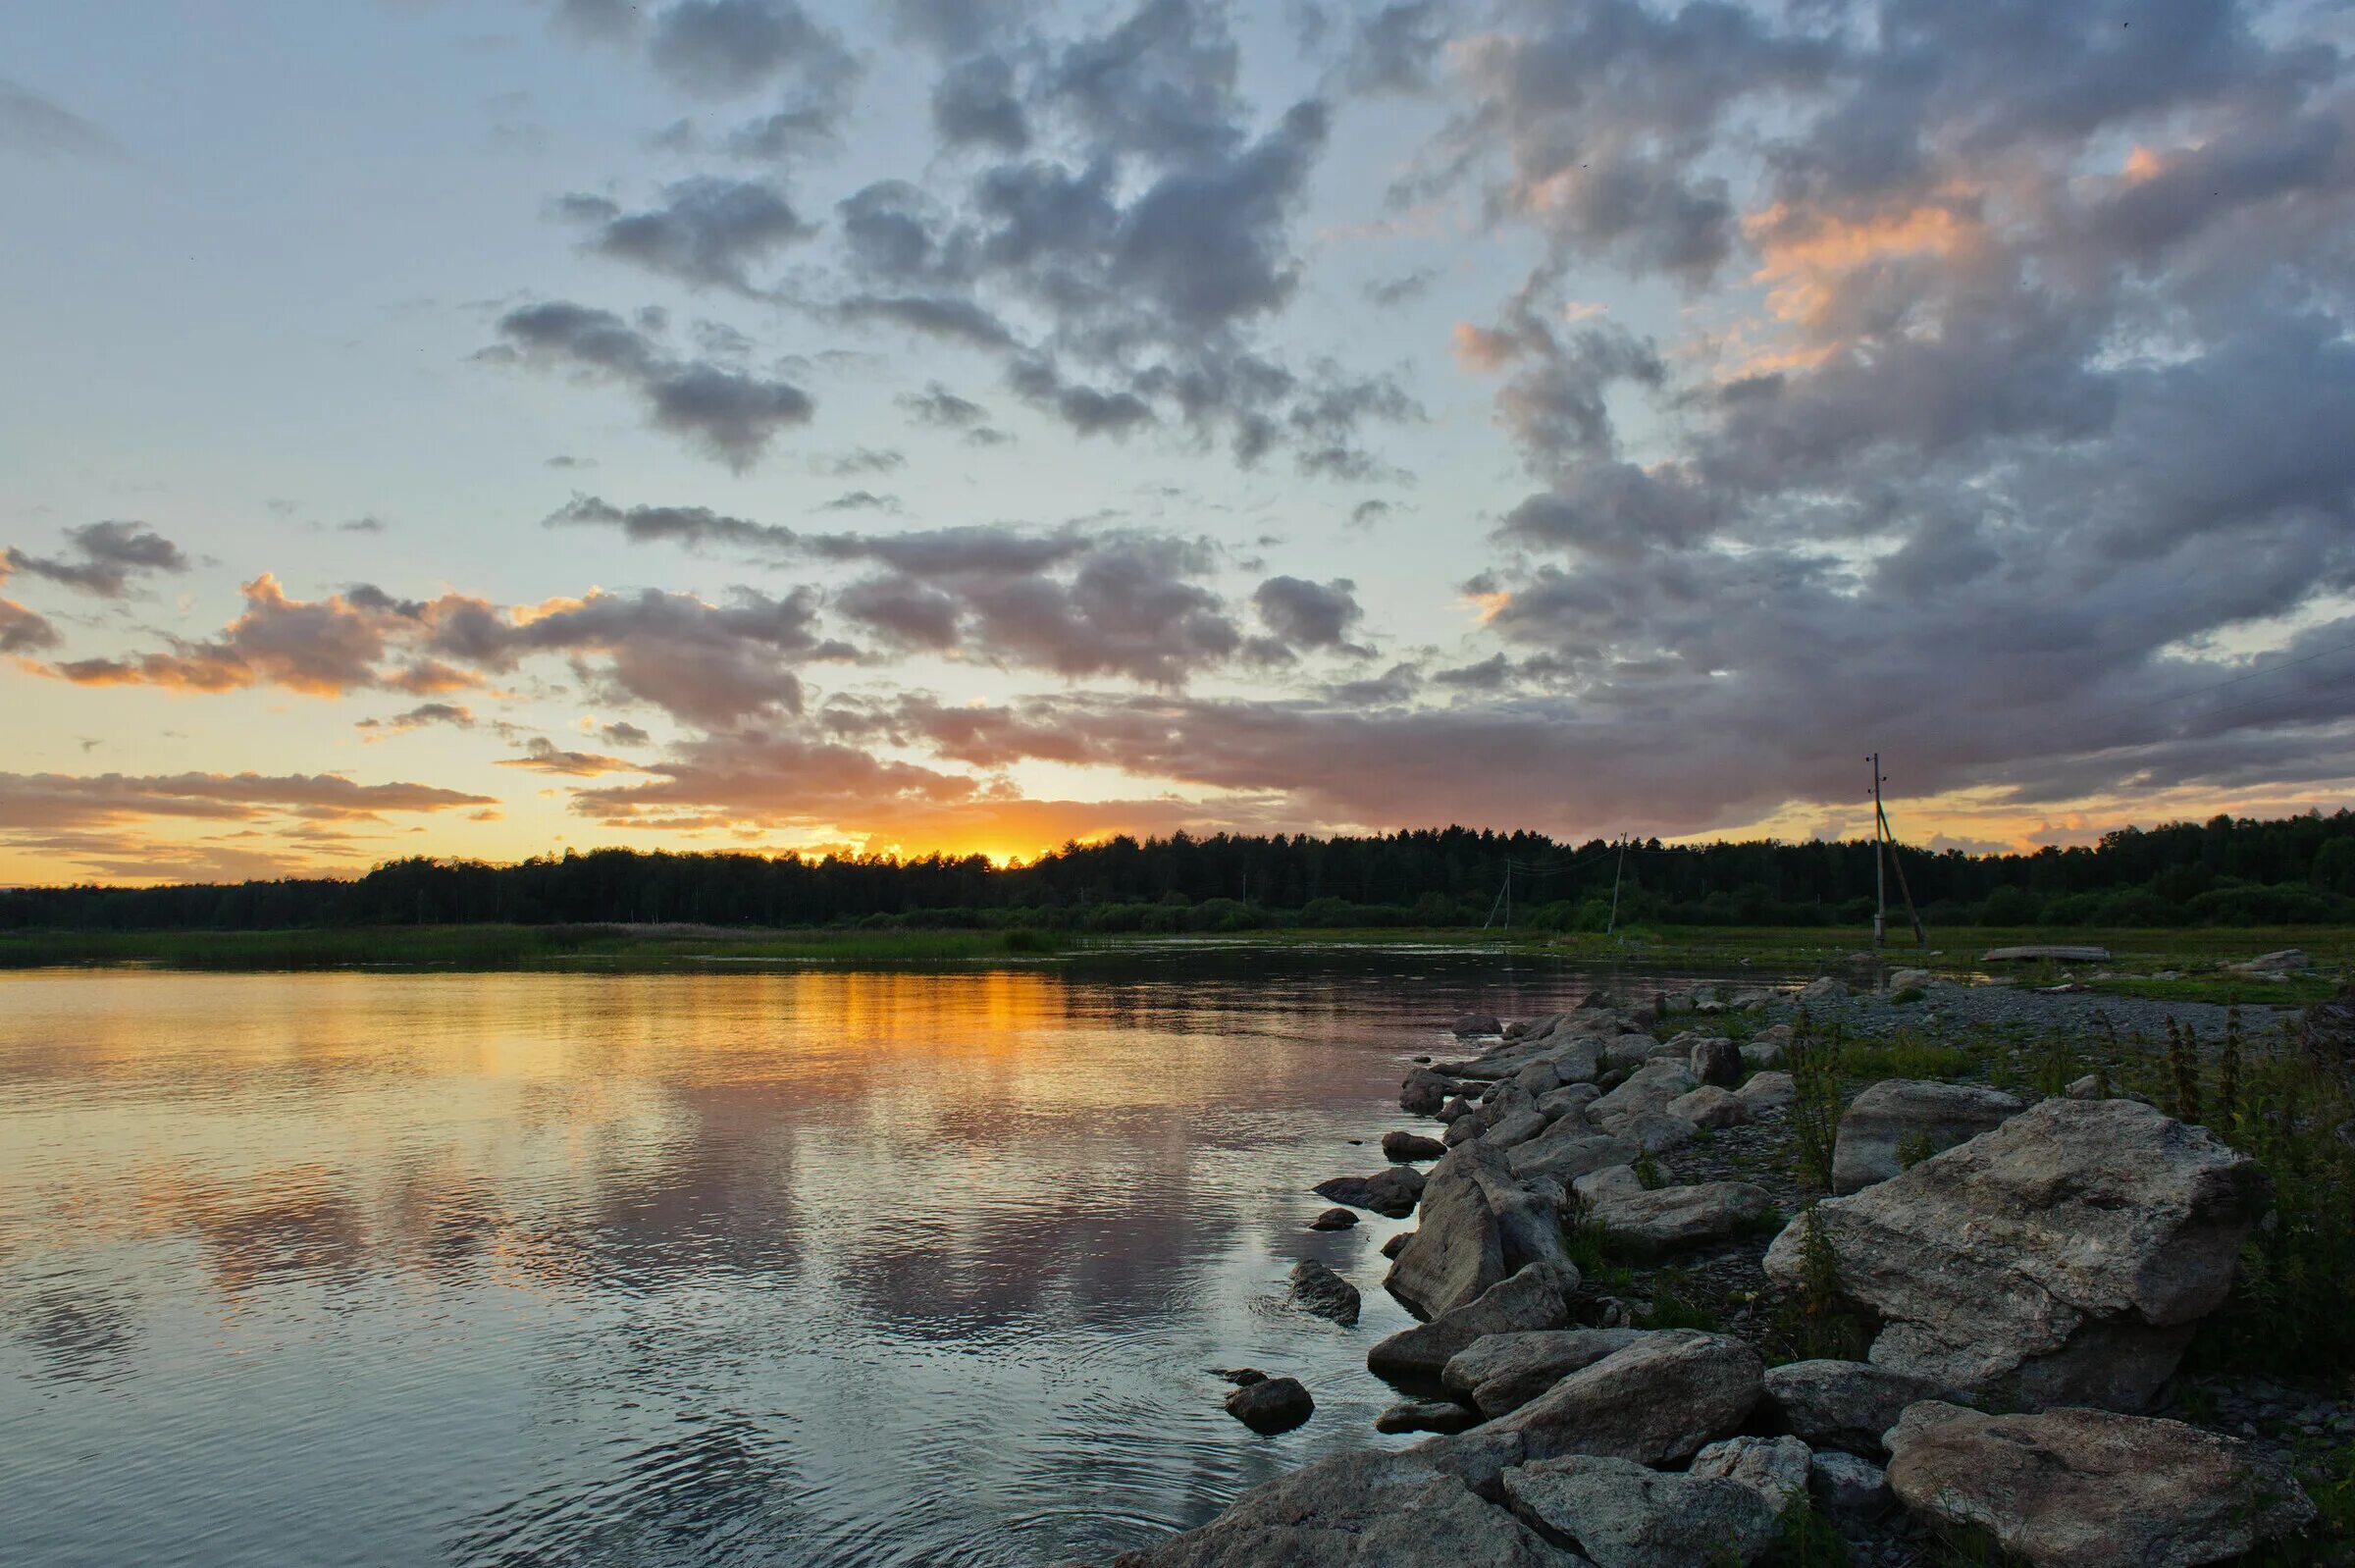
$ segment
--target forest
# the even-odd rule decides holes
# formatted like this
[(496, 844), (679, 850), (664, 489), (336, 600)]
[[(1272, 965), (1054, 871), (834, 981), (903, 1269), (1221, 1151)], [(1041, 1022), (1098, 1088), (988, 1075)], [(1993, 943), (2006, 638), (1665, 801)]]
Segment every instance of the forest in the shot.
[[(1610, 918), (1615, 883), (1620, 924), (1853, 926), (1869, 920), (1875, 902), (1874, 842), (1567, 843), (1540, 834), (1448, 827), (1363, 837), (1190, 835), (1069, 845), (1026, 863), (999, 867), (981, 857), (909, 859), (651, 853), (609, 848), (502, 864), (419, 858), (384, 862), (360, 877), (135, 888), (87, 886), (0, 889), (0, 930), (282, 929), (400, 924), (681, 922), (749, 927), (1036, 928), (1104, 932), (1501, 925), (1514, 929), (1599, 930)], [(1902, 916), (1901, 880), (1929, 923), (2129, 927), (2355, 923), (2355, 811), (2264, 820), (2217, 818), (2112, 832), (2094, 844), (1994, 856), (1897, 848), (1887, 876), (1890, 907)]]

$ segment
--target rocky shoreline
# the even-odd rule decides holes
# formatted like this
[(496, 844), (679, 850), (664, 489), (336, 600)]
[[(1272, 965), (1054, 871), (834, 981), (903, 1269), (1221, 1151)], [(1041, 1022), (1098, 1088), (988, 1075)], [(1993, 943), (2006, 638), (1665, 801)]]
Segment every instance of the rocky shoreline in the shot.
[[(1473, 1050), (1409, 1070), (1399, 1106), (1428, 1122), (1382, 1139), (1388, 1166), (1321, 1183), (1322, 1227), (1353, 1221), (1352, 1209), (1417, 1222), (1388, 1244), (1383, 1286), (1421, 1321), (1368, 1348), (1368, 1369), (1400, 1392), (1377, 1430), (1436, 1434), (1417, 1445), (1331, 1457), (1256, 1489), (1206, 1525), (1116, 1558), (1114, 1568), (1478, 1563), (1650, 1568), (1681, 1564), (2015, 1561), (2068, 1568), (2219, 1562), (2273, 1548), (2334, 1561), (2293, 1466), (2293, 1442), (2355, 1439), (2355, 1403), (2308, 1388), (2176, 1375), (2191, 1336), (2231, 1291), (2243, 1241), (2274, 1218), (2272, 1184), (2255, 1160), (2109, 1080), (2115, 1039), (2160, 1022), (2111, 1001), (2097, 1037), (2085, 997), (2009, 994), (1906, 973), (1876, 994), (1825, 978), (1799, 990), (1590, 1000), (1575, 1012), (1517, 1023), (1466, 1017), (1452, 1028)], [(1229, 1409), (1257, 1432), (1279, 1433), (1313, 1417), (1313, 1393), (1290, 1379), (1238, 1369)], [(1290, 1280), (1294, 1308), (1354, 1326), (1360, 1286), (1307, 1260)], [(1872, 1041), (1866, 1062), (1947, 1071), (1876, 1073), (1841, 1105), (1833, 1062), (1843, 1038)], [(1983, 1057), (1918, 1048), (1923, 1020), (1998, 1043)], [(2038, 1085), (2005, 1069), (2040, 1048)], [(2069, 1044), (2020, 1045), (2025, 1027)], [(2203, 1033), (2224, 1024), (2177, 1006)], [(2058, 1082), (2062, 1061), (2096, 1069)], [(2234, 1029), (2274, 1022), (2255, 1009)]]

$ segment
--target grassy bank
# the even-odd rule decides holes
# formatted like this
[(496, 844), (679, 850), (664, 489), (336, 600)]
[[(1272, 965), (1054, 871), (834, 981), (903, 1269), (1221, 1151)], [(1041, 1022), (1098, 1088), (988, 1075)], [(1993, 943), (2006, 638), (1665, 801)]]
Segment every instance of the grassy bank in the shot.
[[(188, 970), (394, 968), (477, 970), (683, 968), (764, 963), (949, 964), (1073, 960), (1140, 952), (1433, 947), (1551, 959), (1574, 965), (1735, 974), (1750, 968), (1763, 981), (1801, 973), (1850, 971), (1871, 946), (1868, 929), (1672, 926), (1624, 931), (1609, 937), (1454, 927), (1292, 929), (1186, 937), (1083, 935), (1020, 927), (999, 931), (848, 928), (789, 929), (631, 924), (523, 925), (481, 924), (305, 929), (278, 931), (23, 932), (0, 934), (0, 967), (131, 966)], [(2095, 989), (2161, 1000), (2301, 1004), (2329, 994), (2340, 973), (2355, 967), (2355, 927), (2315, 927), (2065, 931), (1964, 928), (1933, 933), (1927, 950), (1892, 943), (1878, 962), (1963, 977), (1983, 970), (1979, 956), (1989, 947), (2048, 943), (2107, 946), (2111, 962), (2073, 967), (2079, 979), (2107, 969), (2118, 977), (2091, 981)], [(2223, 966), (2289, 946), (2306, 950), (2323, 977), (2275, 982), (2223, 972)], [(2059, 965), (2008, 966), (2022, 983), (2053, 984), (2066, 977)]]

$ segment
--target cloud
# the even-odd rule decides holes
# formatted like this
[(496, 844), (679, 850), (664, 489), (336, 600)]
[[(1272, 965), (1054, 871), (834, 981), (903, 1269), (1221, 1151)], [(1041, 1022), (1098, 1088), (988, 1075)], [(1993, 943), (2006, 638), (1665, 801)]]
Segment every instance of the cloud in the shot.
[(53, 623), (16, 601), (0, 598), (0, 653), (27, 653), (40, 652), (56, 647), (62, 640)]
[(648, 771), (624, 759), (600, 754), (561, 749), (546, 737), (535, 737), (528, 743), (523, 756), (497, 759), (496, 765), (542, 772), (559, 776), (588, 778), (610, 774)]
[(382, 735), (403, 734), (431, 725), (443, 725), (462, 729), (474, 728), (477, 722), (476, 715), (468, 706), (430, 701), (384, 719), (370, 718), (357, 721), (354, 727)]
[(0, 78), (0, 153), (14, 153), (43, 161), (121, 162), (128, 157), (121, 146), (99, 127), (26, 87)]
[(1363, 618), (1363, 611), (1354, 596), (1355, 584), (1346, 578), (1319, 584), (1291, 576), (1276, 576), (1263, 581), (1252, 598), (1262, 621), (1286, 644), (1300, 649), (1334, 649), (1346, 647), (1346, 636)]
[(809, 423), (815, 407), (808, 392), (789, 382), (747, 375), (699, 360), (681, 360), (667, 355), (651, 338), (610, 312), (559, 301), (510, 310), (497, 324), (504, 343), (477, 357), (541, 366), (624, 385), (642, 396), (656, 427), (683, 435), (696, 447), (741, 473), (757, 462), (779, 432)]
[(921, 393), (901, 393), (895, 401), (918, 423), (942, 428), (968, 429), (984, 422), (989, 417), (986, 407), (949, 392), (937, 382), (930, 382)]
[(735, 98), (779, 84), (808, 101), (834, 103), (859, 76), (859, 66), (834, 31), (810, 17), (794, 0), (680, 0), (655, 17), (647, 48), (650, 62), (672, 84), (696, 96), (713, 99)]
[(602, 725), (600, 731), (608, 744), (642, 746), (651, 744), (652, 738), (648, 731), (634, 724), (622, 720)]
[(584, 247), (592, 252), (631, 263), (697, 287), (714, 287), (758, 295), (747, 270), (817, 232), (799, 217), (782, 191), (767, 183), (700, 177), (665, 185), (657, 207), (627, 213), (606, 197), (575, 194), (562, 198), (557, 209), (566, 218), (592, 226)]
[(0, 552), (0, 558), (11, 570), (37, 577), (100, 598), (124, 598), (134, 576), (152, 573), (184, 573), (190, 562), (178, 547), (141, 523), (111, 520), (76, 526), (66, 531), (72, 555), (58, 558), (35, 557), (14, 547)]
[(147, 818), (185, 818), (224, 821), (255, 821), (283, 815), (308, 822), (370, 822), (383, 820), (384, 813), (430, 813), (497, 804), (490, 798), (418, 783), (360, 784), (340, 776), (190, 773), (144, 776), (0, 773), (0, 833), (121, 826)]

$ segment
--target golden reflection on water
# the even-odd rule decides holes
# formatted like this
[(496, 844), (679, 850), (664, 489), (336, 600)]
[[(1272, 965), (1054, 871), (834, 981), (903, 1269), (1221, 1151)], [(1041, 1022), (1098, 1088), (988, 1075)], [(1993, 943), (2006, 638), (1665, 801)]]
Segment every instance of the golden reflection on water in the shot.
[[(754, 1545), (774, 1561), (1023, 1562), (1111, 1553), (1304, 1456), (1362, 1444), (1382, 1391), (1362, 1373), (1363, 1336), (1405, 1320), (1377, 1290), (1384, 1225), (1308, 1238), (1316, 1179), (1382, 1164), (1362, 1146), (1392, 1124), (1401, 1055), (1434, 1046), (1433, 1019), (1522, 1000), (1488, 977), (1425, 981), (1290, 973), (1099, 976), (1019, 968), (982, 972), (734, 972), (687, 975), (0, 974), (0, 1534), (31, 1542), (29, 1561), (579, 1561), (589, 1541), (617, 1561), (714, 1561)], [(1281, 1442), (1240, 1441), (1203, 1369), (1257, 1357), (1316, 1379), (1321, 1420)], [(1289, 1259), (1309, 1250), (1359, 1278), (1369, 1301), (1359, 1336), (1303, 1322), (1275, 1305)]]

